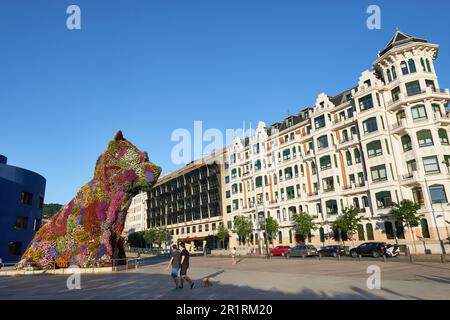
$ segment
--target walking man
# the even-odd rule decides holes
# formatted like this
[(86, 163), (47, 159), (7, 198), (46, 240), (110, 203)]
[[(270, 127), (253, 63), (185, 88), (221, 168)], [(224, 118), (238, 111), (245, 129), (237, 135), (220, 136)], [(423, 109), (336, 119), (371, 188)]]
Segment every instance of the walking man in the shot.
[(178, 270), (180, 269), (181, 259), (181, 254), (176, 244), (173, 244), (172, 248), (173, 248), (170, 260), (168, 265), (166, 268), (167, 271), (171, 266), (171, 275), (175, 283), (176, 288), (177, 290), (180, 286), (178, 276)]
[(186, 280), (190, 285), (191, 290), (194, 286), (194, 282), (187, 276), (187, 271), (189, 267), (189, 252), (186, 250), (184, 242), (180, 244), (180, 245), (182, 249), (181, 254), (181, 265), (180, 278), (181, 284), (180, 288), (183, 288), (183, 284)]
[(231, 251), (232, 261), (233, 266), (235, 263), (236, 265), (236, 258), (235, 260), (236, 254), (236, 249), (234, 246)]

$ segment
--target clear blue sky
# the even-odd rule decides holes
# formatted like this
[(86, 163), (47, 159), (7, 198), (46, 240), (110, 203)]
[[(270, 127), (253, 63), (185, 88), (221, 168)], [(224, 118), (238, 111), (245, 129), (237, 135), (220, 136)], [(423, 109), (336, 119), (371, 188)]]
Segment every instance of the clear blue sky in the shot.
[[(10, 164), (25, 167), (47, 177), (46, 202), (67, 203), (82, 185), (90, 180), (96, 160), (116, 131), (122, 129), (126, 137), (140, 148), (149, 152), (150, 158), (167, 172), (178, 168), (171, 162), (170, 153), (174, 143), (170, 141), (171, 132), (177, 128), (193, 129), (193, 120), (203, 120), (204, 128), (239, 128), (243, 121), (256, 125), (259, 119), (269, 124), (284, 118), (289, 110), (294, 113), (304, 106), (313, 104), (318, 93), (323, 92), (332, 95), (355, 85), (361, 72), (370, 69), (378, 51), (383, 49), (398, 27), (401, 31), (425, 38), (442, 46), (436, 65), (441, 87), (450, 87), (449, 1), (355, 1), (173, 0), (112, 1), (88, 0), (36, 0), (32, 1), (0, 0), (0, 153), (8, 156)], [(66, 30), (66, 8), (71, 4), (80, 5), (82, 13), (82, 31)], [(382, 11), (382, 30), (366, 29), (366, 10), (369, 4), (378, 4)]]

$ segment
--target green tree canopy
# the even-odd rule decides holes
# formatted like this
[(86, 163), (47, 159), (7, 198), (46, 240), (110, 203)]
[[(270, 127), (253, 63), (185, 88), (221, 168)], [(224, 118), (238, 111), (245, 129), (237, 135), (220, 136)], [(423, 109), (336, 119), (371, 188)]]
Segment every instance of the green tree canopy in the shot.
[(140, 248), (144, 248), (145, 246), (144, 232), (142, 231), (140, 232), (135, 232), (128, 235), (128, 242), (130, 246), (131, 247)]
[(163, 227), (156, 227), (145, 230), (143, 237), (144, 237), (145, 241), (153, 244), (157, 244), (161, 247), (162, 243), (167, 243), (169, 239), (169, 235), (167, 229)]
[(357, 225), (360, 224), (362, 217), (358, 214), (360, 213), (360, 209), (351, 206), (344, 209), (339, 217), (333, 222), (332, 227), (333, 230), (341, 230), (341, 232), (346, 234), (349, 239), (353, 239), (354, 234), (357, 232)]
[(253, 230), (253, 224), (251, 220), (247, 217), (243, 216), (235, 216), (234, 221), (234, 229), (235, 233), (237, 233), (239, 237), (246, 239), (247, 239), (252, 232)]
[(223, 223), (220, 223), (218, 228), (217, 231), (217, 236), (218, 240), (222, 242), (222, 246), (224, 246), (224, 242), (229, 236), (229, 230), (225, 227)]
[(412, 201), (407, 199), (403, 199), (400, 203), (394, 203), (389, 213), (393, 216), (395, 220), (400, 222), (405, 223), (410, 227), (415, 227), (419, 226), (420, 219), (424, 215), (420, 215), (416, 212), (421, 208), (420, 204), (415, 203)]
[(297, 235), (304, 239), (309, 235), (312, 230), (316, 230), (317, 228), (316, 223), (312, 220), (314, 220), (314, 217), (313, 217), (307, 213), (303, 212), (298, 212), (300, 213), (295, 213), (292, 215), (292, 219), (294, 223), (294, 229)]
[(263, 223), (261, 223), (261, 229), (266, 231), (268, 236), (271, 241), (276, 237), (279, 229), (279, 225), (277, 221), (271, 217), (269, 217), (271, 216), (267, 217)]
[(49, 219), (59, 211), (63, 206), (64, 205), (53, 203), (49, 204), (44, 204), (43, 206), (42, 217), (45, 219)]

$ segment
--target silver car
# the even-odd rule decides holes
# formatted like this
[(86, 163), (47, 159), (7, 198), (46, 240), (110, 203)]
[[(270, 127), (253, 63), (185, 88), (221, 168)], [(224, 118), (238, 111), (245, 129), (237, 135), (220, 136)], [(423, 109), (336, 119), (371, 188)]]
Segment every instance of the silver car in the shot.
[(288, 257), (309, 256), (316, 256), (318, 255), (318, 251), (317, 248), (312, 245), (299, 245), (290, 249), (287, 254), (288, 254)]

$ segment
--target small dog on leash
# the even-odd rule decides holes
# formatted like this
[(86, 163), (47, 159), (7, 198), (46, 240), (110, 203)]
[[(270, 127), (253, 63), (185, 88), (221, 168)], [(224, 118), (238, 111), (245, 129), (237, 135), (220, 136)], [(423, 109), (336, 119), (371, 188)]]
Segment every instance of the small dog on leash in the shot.
[(204, 278), (203, 278), (202, 282), (204, 287), (211, 287), (213, 283), (212, 284), (212, 279), (210, 277), (206, 277)]

